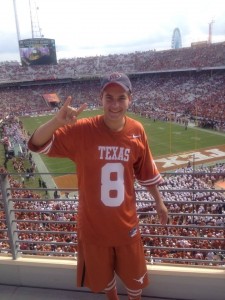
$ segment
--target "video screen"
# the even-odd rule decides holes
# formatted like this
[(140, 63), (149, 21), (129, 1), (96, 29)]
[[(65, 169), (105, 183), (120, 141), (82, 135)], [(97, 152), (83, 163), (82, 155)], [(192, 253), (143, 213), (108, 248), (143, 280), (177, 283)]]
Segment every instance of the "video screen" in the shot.
[(55, 41), (54, 39), (40, 38), (36, 38), (32, 39), (28, 39), (20, 40), (19, 42), (20, 54), (22, 66), (37, 65), (48, 65), (57, 64)]

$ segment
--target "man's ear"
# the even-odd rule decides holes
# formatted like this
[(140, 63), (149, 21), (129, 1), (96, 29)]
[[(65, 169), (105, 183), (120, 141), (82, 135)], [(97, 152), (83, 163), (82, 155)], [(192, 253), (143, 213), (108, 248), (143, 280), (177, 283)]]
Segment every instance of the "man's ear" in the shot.
[(131, 105), (132, 101), (132, 94), (130, 92), (129, 97), (129, 107)]

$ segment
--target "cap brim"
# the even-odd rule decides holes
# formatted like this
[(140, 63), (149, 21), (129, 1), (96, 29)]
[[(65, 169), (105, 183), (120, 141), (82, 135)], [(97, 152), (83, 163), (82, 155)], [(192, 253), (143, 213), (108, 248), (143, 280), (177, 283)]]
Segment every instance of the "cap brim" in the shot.
[(121, 86), (126, 92), (129, 92), (130, 91), (128, 87), (127, 87), (121, 83), (111, 81), (111, 82), (106, 83), (101, 89), (101, 92), (103, 92), (107, 86), (114, 84)]

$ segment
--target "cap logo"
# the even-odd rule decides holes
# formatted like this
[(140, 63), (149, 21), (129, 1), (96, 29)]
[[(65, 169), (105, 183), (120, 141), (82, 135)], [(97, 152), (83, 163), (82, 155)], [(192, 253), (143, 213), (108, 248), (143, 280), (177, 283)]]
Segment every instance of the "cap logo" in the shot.
[(101, 91), (103, 92), (104, 89), (110, 84), (114, 83), (120, 85), (127, 93), (129, 90), (130, 94), (132, 90), (132, 86), (130, 81), (127, 75), (119, 72), (113, 72), (113, 73), (106, 75), (102, 78), (101, 83)]
[(110, 73), (109, 80), (114, 80), (118, 79), (122, 77), (120, 73), (112, 73), (111, 75)]

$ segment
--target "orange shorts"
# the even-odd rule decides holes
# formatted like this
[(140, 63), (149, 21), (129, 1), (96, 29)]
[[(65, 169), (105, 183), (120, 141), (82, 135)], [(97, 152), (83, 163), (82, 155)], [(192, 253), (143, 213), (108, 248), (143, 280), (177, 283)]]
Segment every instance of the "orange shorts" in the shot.
[(77, 279), (77, 287), (88, 287), (94, 292), (99, 292), (104, 290), (113, 279), (116, 273), (128, 289), (136, 290), (142, 289), (148, 285), (148, 276), (142, 241), (140, 240), (131, 244), (115, 247), (109, 247), (86, 244), (80, 241), (78, 244), (78, 256)]

